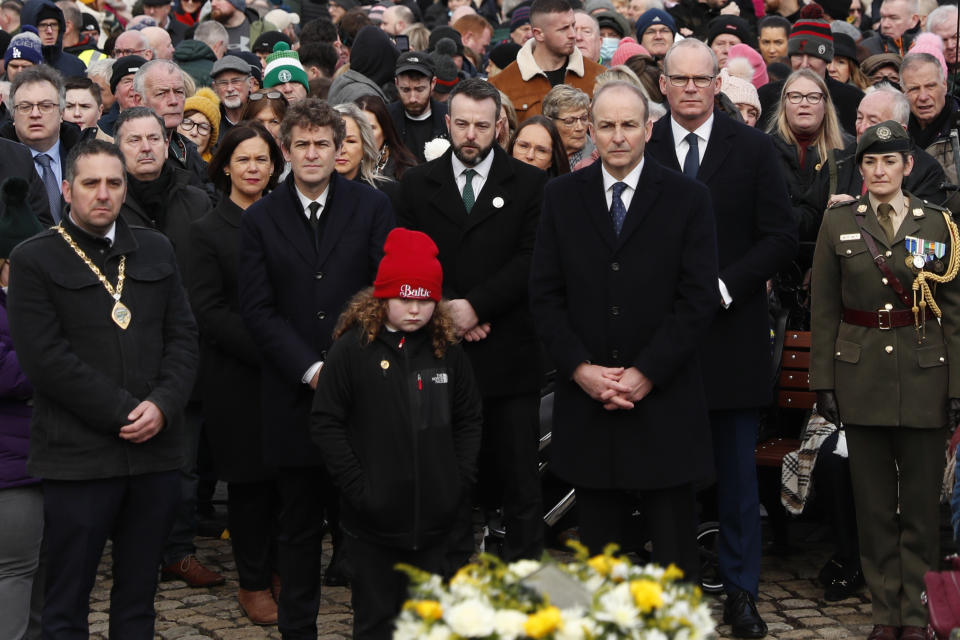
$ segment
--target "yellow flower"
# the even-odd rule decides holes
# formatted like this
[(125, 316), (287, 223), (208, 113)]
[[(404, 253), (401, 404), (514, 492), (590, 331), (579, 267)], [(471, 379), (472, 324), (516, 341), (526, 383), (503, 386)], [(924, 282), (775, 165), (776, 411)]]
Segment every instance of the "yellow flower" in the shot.
[(598, 555), (589, 559), (587, 563), (594, 571), (603, 576), (608, 576), (613, 568), (613, 567), (622, 562), (609, 555)]
[(630, 582), (630, 591), (637, 607), (642, 613), (649, 613), (652, 609), (657, 608), (663, 605), (663, 588), (656, 582), (645, 579), (635, 580)]
[(666, 581), (670, 581), (681, 580), (684, 575), (682, 570), (674, 564), (672, 562), (666, 569), (663, 575), (663, 579)]
[(557, 607), (549, 606), (534, 613), (529, 616), (524, 624), (524, 631), (530, 637), (536, 639), (542, 638), (555, 631), (559, 628), (562, 622), (561, 612)]
[(427, 621), (432, 621), (440, 619), (443, 613), (442, 607), (440, 603), (434, 600), (415, 600), (407, 603), (407, 608), (412, 608), (419, 617)]

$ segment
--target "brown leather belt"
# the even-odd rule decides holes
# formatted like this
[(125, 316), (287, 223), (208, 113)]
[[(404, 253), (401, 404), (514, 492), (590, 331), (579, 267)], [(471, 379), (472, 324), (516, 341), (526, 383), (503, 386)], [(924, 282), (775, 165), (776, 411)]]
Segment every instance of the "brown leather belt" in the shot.
[[(916, 323), (912, 309), (892, 310), (882, 309), (875, 311), (867, 311), (852, 309), (843, 309), (842, 319), (845, 323), (884, 330), (906, 326), (912, 326)], [(926, 311), (918, 315), (918, 319), (924, 320), (933, 318), (933, 314)]]

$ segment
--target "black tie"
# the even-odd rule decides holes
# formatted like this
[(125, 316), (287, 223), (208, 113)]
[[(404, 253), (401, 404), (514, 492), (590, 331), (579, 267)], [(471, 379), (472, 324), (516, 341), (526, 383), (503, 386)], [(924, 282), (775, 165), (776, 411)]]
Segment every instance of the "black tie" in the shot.
[(684, 139), (688, 142), (689, 148), (684, 162), (683, 173), (690, 178), (696, 178), (699, 168), (699, 159), (698, 138), (696, 134), (691, 132)]
[(310, 214), (309, 221), (315, 235), (319, 227), (319, 215), (318, 213), (322, 205), (318, 202), (311, 202), (308, 206)]

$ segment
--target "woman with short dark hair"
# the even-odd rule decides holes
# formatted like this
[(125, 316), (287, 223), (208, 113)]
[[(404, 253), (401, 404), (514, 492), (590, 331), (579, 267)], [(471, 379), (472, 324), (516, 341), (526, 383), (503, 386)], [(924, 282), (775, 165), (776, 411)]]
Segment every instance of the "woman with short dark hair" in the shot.
[(260, 397), (260, 369), (258, 348), (245, 326), (239, 311), (238, 276), (241, 221), (245, 210), (275, 186), (284, 168), (283, 157), (271, 133), (258, 122), (245, 121), (232, 128), (222, 140), (209, 165), (209, 178), (223, 195), (217, 208), (191, 226), (189, 297), (201, 334), (201, 363), (198, 381), (206, 432), (219, 478), (228, 483), (228, 524), (239, 580), (238, 600), (244, 613), (255, 624), (276, 624), (277, 608), (271, 588), (273, 572), (272, 556), (276, 499), (275, 474), (263, 461)]

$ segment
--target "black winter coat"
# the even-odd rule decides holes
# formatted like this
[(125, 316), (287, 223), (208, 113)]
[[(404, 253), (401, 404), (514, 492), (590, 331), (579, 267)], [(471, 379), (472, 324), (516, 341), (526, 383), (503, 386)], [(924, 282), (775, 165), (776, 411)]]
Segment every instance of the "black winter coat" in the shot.
[(211, 211), (210, 202), (205, 192), (190, 184), (191, 178), (186, 170), (172, 168), (168, 166), (163, 171), (174, 171), (173, 183), (168, 193), (166, 215), (161, 227), (153, 212), (148, 211), (136, 201), (129, 187), (119, 215), (131, 225), (142, 226), (158, 230), (168, 238), (173, 246), (184, 282), (189, 283), (188, 249), (190, 242), (190, 225)]
[(200, 369), (198, 380), (205, 431), (212, 450), (218, 477), (226, 482), (252, 482), (268, 477), (270, 472), (263, 459), (262, 446), (260, 382), (260, 353), (241, 316), (238, 289), (238, 275), (240, 244), (240, 227), (243, 211), (225, 196), (218, 207), (191, 225), (191, 238), (188, 262), (192, 276), (188, 287), (190, 300), (200, 331)]
[(491, 169), (470, 213), (466, 211), (454, 177), (450, 151), (434, 161), (407, 170), (401, 182), (401, 203), (397, 216), (399, 225), (426, 232), (437, 244), (443, 271), (444, 298), (465, 298), (473, 307), (480, 323), (491, 322), (491, 332), (486, 339), (464, 344), (484, 396), (502, 396), (538, 392), (540, 384), (539, 347), (529, 311), (528, 280), (546, 176), (544, 172), (511, 158), (496, 145)]
[(371, 187), (345, 179), (333, 172), (323, 216), (328, 216), (319, 247), (314, 240), (297, 195), (292, 174), (277, 188), (247, 209), (242, 218), (239, 281), (241, 314), (261, 353), (265, 460), (280, 466), (320, 466), (322, 460), (307, 431), (313, 392), (301, 379), (314, 362), (325, 360), (332, 341), (333, 330), (344, 305), (358, 291), (373, 284), (386, 237), (396, 222), (388, 197)]
[(362, 344), (360, 330), (355, 327), (335, 342), (321, 371), (313, 404), (310, 431), (328, 470), (341, 492), (341, 524), (347, 532), (386, 546), (416, 550), (439, 542), (454, 524), (459, 506), (476, 478), (476, 461), (481, 440), (482, 404), (468, 360), (459, 345), (450, 345), (442, 359), (435, 358), (429, 335), (423, 330), (412, 333), (382, 331), (370, 344)]
[[(43, 182), (35, 168), (32, 156), (28, 148), (18, 142), (4, 139), (0, 136), (0, 176), (4, 178), (17, 177), (24, 179), (28, 184), (26, 203), (43, 225), (52, 225), (49, 202)], [(0, 198), (0, 218), (6, 215), (6, 204)]]
[[(62, 225), (111, 283), (116, 283), (121, 255), (126, 255), (126, 276), (121, 301), (131, 310), (132, 321), (125, 331), (110, 319), (114, 300), (56, 230), (46, 230), (18, 246), (11, 255), (8, 317), (19, 361), (35, 389), (28, 472), (37, 477), (60, 480), (88, 480), (175, 470), (181, 466), (182, 413), (194, 381), (198, 356), (196, 323), (190, 310), (170, 243), (161, 233), (129, 225), (118, 217), (113, 246), (76, 228), (65, 215)], [(137, 444), (118, 438), (119, 429), (129, 423), (127, 416), (143, 399), (155, 403), (165, 416), (165, 427), (149, 441)]]

